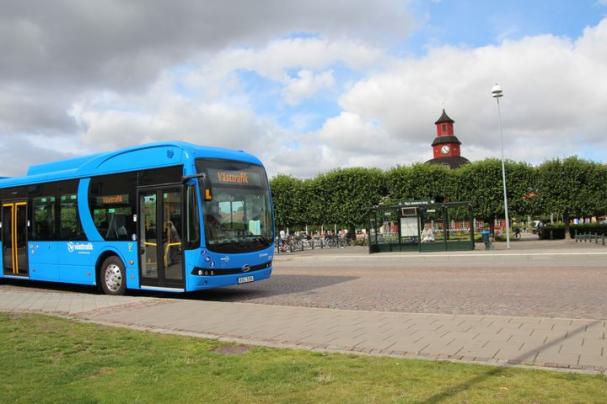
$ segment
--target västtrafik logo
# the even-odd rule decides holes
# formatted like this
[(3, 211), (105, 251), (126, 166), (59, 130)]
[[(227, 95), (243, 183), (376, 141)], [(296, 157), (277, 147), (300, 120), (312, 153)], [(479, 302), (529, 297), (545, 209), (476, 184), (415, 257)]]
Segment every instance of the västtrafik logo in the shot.
[(80, 252), (80, 251), (84, 252), (88, 252), (93, 251), (93, 247), (92, 243), (88, 242), (89, 243), (80, 243), (68, 242), (67, 245), (67, 249), (69, 253), (72, 253), (76, 251)]

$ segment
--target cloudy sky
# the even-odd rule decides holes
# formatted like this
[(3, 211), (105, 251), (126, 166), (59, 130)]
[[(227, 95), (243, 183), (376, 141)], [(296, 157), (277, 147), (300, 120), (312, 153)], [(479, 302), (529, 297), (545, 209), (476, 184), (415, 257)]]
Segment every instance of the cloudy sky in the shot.
[(428, 160), (431, 156), (434, 124), (444, 105), (456, 124), (456, 133), (463, 143), (462, 154), (472, 160), (496, 156), (499, 144), (496, 104), (489, 93), (496, 81), (504, 88), (503, 113), (507, 157), (533, 163), (574, 154), (601, 162), (607, 161), (607, 0), (511, 0), (503, 2), (480, 0), (258, 0), (206, 1), (114, 0), (92, 1), (70, 0), (0, 0), (0, 175), (21, 175), (29, 164), (154, 141), (173, 139), (246, 150), (260, 156), (272, 176), (278, 172), (307, 177), (336, 167), (357, 166), (387, 167)]

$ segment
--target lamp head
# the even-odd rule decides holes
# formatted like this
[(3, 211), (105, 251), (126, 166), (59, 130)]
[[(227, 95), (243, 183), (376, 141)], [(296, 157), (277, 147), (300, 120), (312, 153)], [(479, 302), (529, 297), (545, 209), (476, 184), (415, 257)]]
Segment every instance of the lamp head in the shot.
[(491, 91), (493, 97), (495, 98), (499, 98), (503, 96), (503, 92), (501, 87), (500, 85), (496, 83), (492, 88)]

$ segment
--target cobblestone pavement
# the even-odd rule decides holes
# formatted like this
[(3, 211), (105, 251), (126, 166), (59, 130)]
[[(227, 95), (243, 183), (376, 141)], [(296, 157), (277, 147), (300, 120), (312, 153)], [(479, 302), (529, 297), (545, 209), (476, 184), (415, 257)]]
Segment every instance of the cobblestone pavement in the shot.
[(572, 248), (556, 251), (535, 250), (474, 252), (447, 254), (385, 254), (367, 255), (364, 249), (351, 249), (333, 250), (315, 254), (293, 255), (276, 257), (273, 277), (267, 281), (242, 286), (192, 294), (189, 298), (219, 301), (234, 301), (267, 304), (345, 309), (426, 313), (472, 314), (606, 319), (607, 312), (607, 247), (597, 248), (572, 245)]
[(429, 314), (323, 309), (302, 307), (202, 301), (172, 298), (126, 297), (111, 297), (73, 291), (58, 292), (37, 288), (2, 285), (0, 289), (0, 310), (14, 313), (38, 311), (67, 315), (73, 318), (106, 324), (171, 333), (178, 333), (267, 346), (307, 348), (326, 351), (349, 352), (417, 358), (472, 361), (494, 364), (516, 364), (603, 372), (607, 371), (607, 320), (559, 319), (531, 317)]
[(30, 312), (67, 315), (76, 315), (87, 312), (112, 310), (118, 307), (122, 309), (163, 302), (159, 299), (131, 296), (109, 296), (96, 293), (95, 289), (79, 287), (60, 288), (58, 285), (37, 283), (28, 285), (24, 283), (16, 283), (0, 285), (0, 311), (9, 312)]

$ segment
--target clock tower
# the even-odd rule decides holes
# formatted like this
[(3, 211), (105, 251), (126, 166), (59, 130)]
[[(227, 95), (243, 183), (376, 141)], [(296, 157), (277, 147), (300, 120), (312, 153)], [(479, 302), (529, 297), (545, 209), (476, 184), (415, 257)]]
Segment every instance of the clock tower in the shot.
[(455, 168), (470, 162), (466, 158), (462, 157), (460, 147), (461, 143), (458, 138), (454, 135), (454, 125), (455, 121), (450, 118), (443, 109), (440, 118), (435, 122), (436, 128), (436, 136), (432, 144), (434, 158), (426, 162), (432, 164), (443, 164), (447, 165), (451, 168)]

